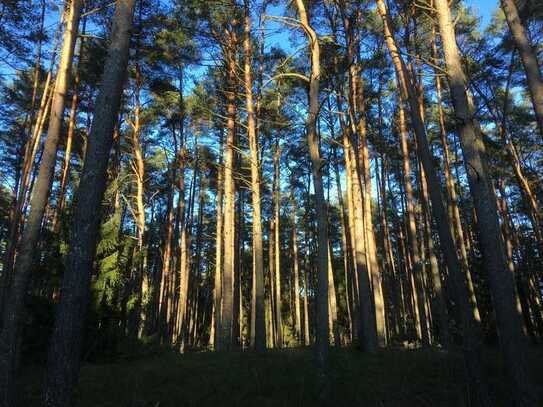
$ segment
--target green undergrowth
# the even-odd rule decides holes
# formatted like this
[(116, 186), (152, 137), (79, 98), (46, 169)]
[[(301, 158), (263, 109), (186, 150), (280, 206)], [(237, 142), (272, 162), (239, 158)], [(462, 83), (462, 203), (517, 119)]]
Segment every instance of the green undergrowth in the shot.
[[(223, 353), (203, 352), (180, 354), (170, 350), (159, 349), (121, 358), (114, 363), (86, 363), (83, 368), (77, 394), (77, 406), (87, 407), (106, 406), (124, 407), (253, 406), (369, 406), (382, 407), (469, 406), (463, 372), (463, 364), (460, 355), (437, 349), (424, 349), (410, 350), (396, 349), (386, 350), (374, 355), (368, 355), (354, 349), (331, 349), (330, 361), (325, 377), (319, 374), (310, 349), (291, 349), (269, 351), (263, 354), (248, 352)], [(497, 350), (487, 350), (484, 355), (485, 369), (489, 377), (489, 387), (496, 406), (511, 406), (508, 387)], [(22, 406), (39, 405), (43, 368), (32, 366), (25, 366)], [(531, 351), (531, 367), (541, 387), (543, 353), (541, 348)]]

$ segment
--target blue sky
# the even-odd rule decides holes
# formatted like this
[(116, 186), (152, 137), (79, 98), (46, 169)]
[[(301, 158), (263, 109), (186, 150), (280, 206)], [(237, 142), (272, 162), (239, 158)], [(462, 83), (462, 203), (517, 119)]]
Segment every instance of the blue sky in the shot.
[(487, 25), (490, 21), (494, 13), (499, 6), (499, 0), (464, 0), (465, 4), (477, 10), (477, 14), (482, 17), (482, 22), (483, 26)]

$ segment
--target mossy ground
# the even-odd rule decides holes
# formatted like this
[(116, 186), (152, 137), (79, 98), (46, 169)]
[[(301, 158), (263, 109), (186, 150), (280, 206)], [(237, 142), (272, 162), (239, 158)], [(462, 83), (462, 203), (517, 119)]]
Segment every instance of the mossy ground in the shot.
[[(458, 354), (446, 352), (440, 349), (386, 350), (374, 355), (368, 355), (354, 349), (331, 349), (329, 371), (324, 381), (319, 375), (310, 349), (290, 349), (270, 351), (263, 354), (248, 352), (222, 353), (204, 352), (180, 354), (170, 350), (159, 350), (120, 358), (113, 363), (87, 363), (83, 366), (77, 394), (77, 406), (153, 407), (224, 406), (358, 406), (393, 407), (468, 406), (462, 361)], [(489, 377), (489, 385), (494, 405), (508, 407), (512, 405), (503, 366), (496, 350), (489, 349), (484, 353), (485, 369)], [(21, 406), (39, 405), (44, 367), (26, 365), (23, 371), (24, 392)], [(543, 349), (532, 349), (530, 365), (541, 389), (543, 383)]]

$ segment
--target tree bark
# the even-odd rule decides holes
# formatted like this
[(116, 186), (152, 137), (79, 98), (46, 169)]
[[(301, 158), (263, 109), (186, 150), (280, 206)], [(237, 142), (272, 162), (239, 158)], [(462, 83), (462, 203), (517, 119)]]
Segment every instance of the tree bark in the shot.
[(258, 154), (258, 141), (257, 139), (253, 98), (252, 58), (251, 39), (251, 22), (250, 17), (249, 0), (244, 0), (244, 7), (245, 12), (244, 23), (244, 38), (243, 45), (245, 57), (244, 62), (244, 79), (247, 115), (247, 130), (249, 141), (251, 169), (251, 193), (253, 213), (252, 236), (253, 242), (254, 270), (253, 275), (254, 283), (254, 318), (254, 346), (257, 351), (264, 351), (266, 347), (266, 339), (264, 299), (264, 266), (263, 243), (260, 177), (260, 164)]
[(489, 177), (485, 157), (485, 149), (478, 125), (474, 118), (474, 112), (470, 98), (466, 90), (467, 81), (462, 65), (449, 6), (446, 0), (434, 0), (436, 7), (447, 72), (455, 113), (457, 126), (462, 146), (468, 179), (475, 206), (479, 236), (485, 267), (488, 276), (496, 314), (501, 346), (506, 361), (505, 365), (510, 375), (513, 387), (513, 395), (518, 406), (531, 406), (536, 404), (531, 378), (527, 366), (525, 339), (522, 331), (520, 318), (516, 309), (514, 280), (508, 268), (499, 224), (497, 203), (493, 187)]
[[(432, 212), (440, 239), (440, 243), (448, 271), (454, 298), (458, 305), (458, 320), (460, 324), (463, 336), (463, 347), (464, 361), (466, 365), (467, 381), (471, 386), (477, 403), (482, 406), (490, 406), (490, 401), (480, 358), (480, 342), (478, 333), (474, 324), (473, 316), (469, 305), (468, 292), (452, 236), (441, 194), (439, 181), (433, 165), (433, 160), (430, 151), (419, 100), (415, 91), (413, 79), (400, 55), (391, 30), (391, 19), (387, 12), (384, 0), (377, 0), (379, 13), (383, 20), (385, 35), (390, 54), (394, 61), (395, 68), (400, 80), (400, 91), (409, 102), (411, 118), (417, 140), (417, 151), (426, 175), (427, 185), (432, 207)], [(436, 0), (437, 8), (444, 7), (448, 10), (447, 0)], [(440, 25), (442, 24), (442, 11), (439, 11)], [(442, 39), (445, 44), (445, 36), (442, 31)]]
[(291, 191), (291, 202), (292, 206), (291, 211), (292, 243), (292, 253), (294, 289), (294, 312), (295, 332), (298, 343), (301, 343), (302, 336), (301, 325), (300, 298), (300, 288), (299, 263), (298, 244), (296, 218), (297, 206), (295, 200), (294, 193)]
[(328, 272), (327, 268), (328, 252), (328, 233), (325, 196), (322, 181), (322, 168), (324, 163), (320, 156), (318, 136), (316, 126), (319, 113), (320, 55), (320, 49), (317, 34), (310, 24), (303, 0), (296, 0), (301, 26), (307, 37), (310, 49), (311, 61), (311, 72), (309, 84), (309, 108), (306, 123), (306, 128), (309, 150), (312, 166), (312, 172), (316, 202), (318, 233), (317, 260), (318, 271), (317, 280), (317, 311), (316, 350), (319, 363), (324, 371), (328, 358), (329, 339), (328, 332)]
[(43, 152), (37, 180), (30, 202), (30, 211), (21, 240), (21, 247), (15, 262), (13, 273), (7, 287), (5, 302), (2, 312), (2, 324), (0, 332), (0, 401), (7, 406), (14, 405), (15, 377), (17, 369), (20, 337), (24, 313), (24, 300), (27, 288), (31, 277), (32, 265), (38, 240), (40, 235), (40, 230), (52, 183), (59, 139), (62, 127), (64, 111), (65, 97), (70, 85), (70, 73), (81, 8), (81, 0), (73, 0), (70, 6), (64, 35), (61, 55), (51, 108), (48, 130)]
[(277, 139), (273, 158), (274, 166), (273, 193), (273, 212), (274, 226), (273, 230), (274, 248), (274, 253), (275, 289), (275, 310), (276, 332), (276, 345), (279, 349), (283, 347), (283, 327), (282, 316), (281, 261), (280, 223), (280, 203), (281, 199), (280, 186), (280, 162), (281, 150)]
[(233, 340), (233, 286), (235, 246), (235, 196), (234, 163), (236, 104), (237, 91), (236, 93), (237, 64), (236, 51), (238, 47), (238, 40), (235, 27), (239, 22), (234, 19), (231, 23), (231, 30), (226, 29), (227, 43), (225, 47), (225, 59), (227, 71), (227, 89), (226, 93), (227, 105), (227, 134), (225, 152), (224, 179), (224, 247), (222, 283), (222, 298), (221, 327), (219, 334), (219, 349), (227, 351), (232, 348)]
[(511, 32), (514, 43), (520, 54), (526, 75), (527, 83), (539, 129), (543, 138), (543, 80), (537, 58), (536, 51), (531, 43), (526, 29), (521, 20), (514, 0), (501, 0), (501, 6), (503, 10), (509, 27)]
[(70, 246), (66, 259), (66, 269), (62, 285), (62, 291), (56, 315), (54, 328), (49, 347), (44, 405), (53, 407), (67, 407), (73, 405), (73, 394), (78, 380), (84, 320), (90, 289), (90, 281), (100, 224), (101, 204), (106, 186), (106, 173), (113, 139), (112, 136), (120, 105), (120, 101), (127, 67), (130, 36), (134, 4), (134, 0), (117, 0), (111, 41), (102, 79), (102, 83), (96, 102), (92, 128), (88, 143), (88, 149), (82, 173), (76, 202), (74, 206), (74, 216)]
[(222, 164), (222, 148), (223, 130), (221, 127), (220, 134), (221, 156), (217, 171), (218, 172), (217, 179), (216, 213), (216, 220), (217, 224), (216, 229), (215, 260), (214, 293), (213, 291), (214, 303), (214, 334), (212, 338), (213, 342), (212, 345), (215, 350), (217, 350), (221, 325), (222, 305), (222, 269), (224, 252), (223, 243), (223, 230), (224, 226), (223, 215), (223, 178), (224, 168)]

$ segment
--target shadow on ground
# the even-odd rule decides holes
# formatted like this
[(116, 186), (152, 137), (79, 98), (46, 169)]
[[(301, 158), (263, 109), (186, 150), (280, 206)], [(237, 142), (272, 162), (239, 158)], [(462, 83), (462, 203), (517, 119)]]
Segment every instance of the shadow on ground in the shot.
[[(224, 354), (208, 352), (181, 354), (164, 350), (151, 354), (104, 364), (86, 364), (83, 368), (77, 395), (77, 406), (85, 407), (108, 406), (122, 407), (255, 406), (349, 406), (402, 407), (469, 406), (463, 374), (463, 365), (460, 355), (437, 349), (401, 350), (387, 350), (375, 355), (367, 355), (353, 349), (332, 349), (326, 384), (319, 378), (310, 349), (290, 349), (257, 354), (246, 352)], [(485, 354), (485, 368), (489, 376), (490, 391), (496, 406), (511, 407), (508, 387), (498, 352), (489, 349)], [(21, 406), (39, 406), (43, 368), (28, 365), (24, 370), (25, 387)], [(531, 364), (539, 386), (543, 386), (543, 348), (532, 351)]]

